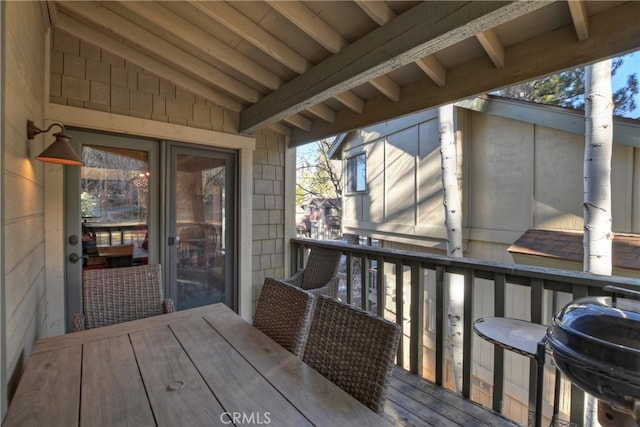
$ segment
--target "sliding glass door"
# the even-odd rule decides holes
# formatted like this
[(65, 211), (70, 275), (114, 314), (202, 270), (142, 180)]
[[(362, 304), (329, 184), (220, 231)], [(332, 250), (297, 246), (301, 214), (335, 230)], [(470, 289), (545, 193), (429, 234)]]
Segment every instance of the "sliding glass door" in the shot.
[(179, 310), (219, 302), (237, 310), (236, 280), (237, 274), (236, 239), (236, 185), (237, 161), (235, 151), (105, 134), (68, 130), (76, 149), (83, 156), (84, 167), (65, 167), (65, 219), (66, 249), (65, 258), (67, 330), (71, 330), (72, 315), (82, 312), (82, 271), (87, 269), (114, 268), (151, 263), (162, 263), (164, 294), (174, 300)]

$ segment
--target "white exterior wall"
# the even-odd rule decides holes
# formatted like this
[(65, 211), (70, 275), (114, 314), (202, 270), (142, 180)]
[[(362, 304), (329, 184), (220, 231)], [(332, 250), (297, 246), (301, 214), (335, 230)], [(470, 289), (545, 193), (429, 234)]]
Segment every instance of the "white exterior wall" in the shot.
[[(514, 262), (506, 249), (529, 228), (582, 230), (583, 169), (584, 136), (531, 123), (458, 108), (458, 146), (460, 185), (463, 195), (465, 256), (496, 261)], [(444, 249), (444, 211), (442, 204), (438, 123), (436, 114), (421, 114), (372, 127), (346, 139), (343, 145), (343, 159), (365, 150), (367, 154), (367, 192), (363, 194), (345, 194), (344, 199), (344, 233), (359, 234), (403, 244)], [(640, 148), (614, 143), (612, 182), (613, 194), (613, 231), (621, 233), (640, 233), (640, 162)]]

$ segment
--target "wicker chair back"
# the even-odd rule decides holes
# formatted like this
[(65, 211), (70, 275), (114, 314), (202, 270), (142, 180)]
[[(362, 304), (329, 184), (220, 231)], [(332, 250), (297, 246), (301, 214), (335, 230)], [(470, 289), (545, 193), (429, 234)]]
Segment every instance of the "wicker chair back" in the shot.
[(144, 265), (128, 267), (87, 270), (83, 271), (83, 325), (76, 325), (75, 329), (89, 329), (149, 317), (171, 311), (167, 306), (168, 299), (164, 301), (161, 269), (159, 264)]
[(383, 413), (388, 385), (394, 364), (401, 331), (401, 326), (326, 296), (322, 295), (317, 298), (306, 345), (302, 360), (377, 413)]
[(253, 325), (296, 356), (299, 356), (306, 338), (313, 300), (312, 295), (302, 289), (278, 280), (270, 278), (266, 278), (259, 298), (254, 316)]

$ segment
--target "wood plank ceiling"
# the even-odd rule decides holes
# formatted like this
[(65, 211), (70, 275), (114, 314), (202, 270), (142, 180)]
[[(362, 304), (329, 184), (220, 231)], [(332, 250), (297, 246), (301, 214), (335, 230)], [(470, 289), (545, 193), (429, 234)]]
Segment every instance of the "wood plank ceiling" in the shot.
[(290, 137), (290, 145), (295, 146), (495, 89), (640, 48), (640, 2), (596, 1), (532, 1), (526, 2), (456, 1), (352, 1), (168, 1), (48, 2), (52, 25), (143, 67), (240, 115), (239, 132), (249, 134), (267, 126)]

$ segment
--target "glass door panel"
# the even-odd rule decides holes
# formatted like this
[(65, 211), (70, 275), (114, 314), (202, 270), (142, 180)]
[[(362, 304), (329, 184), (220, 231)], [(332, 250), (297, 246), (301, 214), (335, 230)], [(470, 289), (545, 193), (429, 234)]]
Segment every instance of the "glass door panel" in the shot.
[(82, 226), (83, 269), (108, 268), (147, 264), (149, 239), (148, 229), (149, 195), (149, 181), (151, 177), (149, 172), (148, 153), (144, 151), (117, 148), (83, 145), (82, 150), (82, 157), (85, 164), (81, 169), (81, 190), (80, 201)]
[(235, 234), (233, 230), (233, 220), (235, 201), (234, 181), (235, 157), (230, 153), (221, 153), (213, 151), (174, 146), (171, 157), (171, 171), (173, 178), (169, 180), (172, 191), (170, 195), (171, 205), (170, 219), (174, 258), (171, 262), (174, 267), (175, 280), (169, 280), (174, 286), (174, 297), (179, 310), (218, 302), (223, 302), (235, 309), (234, 269), (233, 264), (234, 260)]
[(68, 130), (72, 137), (72, 143), (83, 158), (84, 167), (65, 167), (65, 189), (64, 193), (66, 246), (65, 283), (67, 319), (67, 330), (72, 331), (72, 319), (75, 314), (82, 312), (82, 271), (88, 269), (111, 268), (150, 263), (160, 263), (160, 181), (160, 154), (158, 141), (109, 134), (95, 133), (78, 130)]

